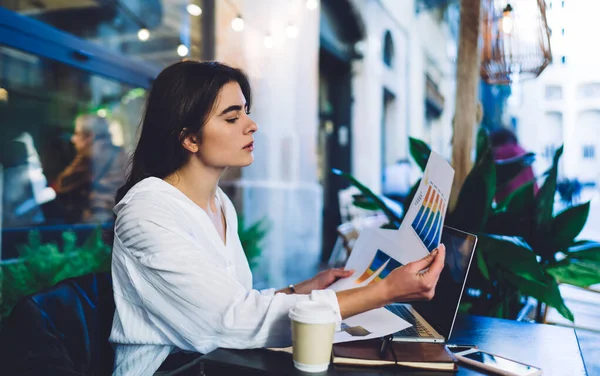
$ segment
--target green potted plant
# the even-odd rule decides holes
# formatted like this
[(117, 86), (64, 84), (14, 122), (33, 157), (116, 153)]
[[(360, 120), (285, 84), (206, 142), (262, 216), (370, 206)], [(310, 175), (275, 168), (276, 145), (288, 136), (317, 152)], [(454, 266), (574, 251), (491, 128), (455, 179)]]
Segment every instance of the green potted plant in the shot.
[(251, 225), (247, 225), (243, 215), (239, 214), (238, 217), (238, 233), (243, 250), (250, 265), (251, 269), (255, 268), (262, 253), (262, 243), (270, 228), (267, 218), (263, 218), (255, 222)]
[(110, 246), (105, 243), (102, 238), (102, 230), (99, 228), (94, 230), (81, 246), (77, 246), (77, 235), (72, 231), (66, 231), (62, 233), (62, 249), (55, 242), (43, 243), (40, 232), (36, 230), (30, 232), (28, 236), (28, 243), (24, 244), (19, 247), (20, 258), (11, 262), (3, 262), (0, 270), (2, 298), (0, 302), (0, 318), (7, 316), (20, 298), (51, 286), (64, 279), (94, 272), (108, 271), (110, 269), (111, 251)]
[[(600, 243), (576, 239), (586, 222), (589, 210), (589, 203), (570, 207), (558, 214), (554, 214), (554, 200), (556, 189), (558, 162), (562, 153), (562, 147), (557, 151), (552, 164), (538, 193), (534, 195), (533, 184), (524, 185), (501, 203), (494, 202), (496, 189), (512, 179), (526, 166), (532, 163), (532, 155), (528, 154), (502, 163), (495, 163), (486, 131), (481, 130), (478, 135), (476, 162), (458, 195), (456, 207), (446, 215), (446, 225), (477, 234), (479, 238), (475, 261), (476, 268), (472, 268), (467, 285), (480, 293), (479, 298), (465, 298), (463, 309), (471, 313), (508, 318), (514, 318), (521, 307), (521, 297), (530, 295), (542, 303), (555, 308), (566, 318), (573, 321), (573, 315), (564, 303), (557, 283), (567, 283), (584, 287), (600, 282)], [(367, 209), (382, 210), (389, 219), (388, 228), (398, 228), (403, 217), (386, 206), (385, 200), (348, 174), (335, 169), (334, 173), (347, 177), (363, 194), (356, 198), (355, 204)], [(431, 150), (423, 141), (410, 138), (410, 151), (417, 165), (424, 169)], [(418, 181), (405, 202), (409, 204), (419, 183)]]

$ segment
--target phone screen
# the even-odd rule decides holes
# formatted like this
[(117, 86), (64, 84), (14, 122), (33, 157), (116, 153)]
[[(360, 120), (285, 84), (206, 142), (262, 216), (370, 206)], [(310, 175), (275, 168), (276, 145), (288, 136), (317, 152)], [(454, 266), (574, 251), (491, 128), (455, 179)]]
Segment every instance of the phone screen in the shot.
[(462, 355), (463, 357), (488, 365), (519, 375), (527, 376), (533, 371), (537, 370), (537, 368), (520, 363), (504, 358), (483, 352), (479, 351), (468, 354)]

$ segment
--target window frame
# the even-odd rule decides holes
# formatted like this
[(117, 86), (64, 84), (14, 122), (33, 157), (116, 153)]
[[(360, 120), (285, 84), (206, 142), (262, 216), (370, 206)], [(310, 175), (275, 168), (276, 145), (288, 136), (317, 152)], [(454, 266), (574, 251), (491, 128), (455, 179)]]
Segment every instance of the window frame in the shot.
[(159, 67), (143, 62), (138, 61), (55, 28), (42, 22), (0, 7), (0, 45), (16, 49), (37, 56), (46, 58), (69, 65), (83, 71), (113, 79), (119, 82), (147, 89), (160, 71)]

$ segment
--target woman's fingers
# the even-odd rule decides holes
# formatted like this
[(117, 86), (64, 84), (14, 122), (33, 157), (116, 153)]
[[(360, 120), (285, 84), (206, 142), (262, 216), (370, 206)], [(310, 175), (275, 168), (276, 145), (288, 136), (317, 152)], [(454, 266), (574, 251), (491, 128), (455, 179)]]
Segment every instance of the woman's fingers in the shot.
[(336, 277), (347, 277), (351, 276), (354, 272), (354, 270), (350, 269), (351, 270), (346, 270), (342, 268), (337, 268), (333, 269), (330, 269), (331, 273)]
[(429, 270), (426, 272), (437, 276), (439, 275), (444, 267), (445, 263), (445, 259), (446, 251), (445, 246), (442, 244), (438, 245), (440, 246), (433, 252), (437, 251), (437, 253), (434, 258), (429, 267)]
[(441, 265), (443, 269), (443, 264), (445, 259), (445, 246), (441, 243), (440, 246), (423, 258), (419, 260), (410, 263), (405, 266), (410, 266), (410, 269), (416, 272), (423, 270), (429, 267), (438, 259), (438, 255), (443, 247), (442, 254), (443, 252), (444, 256)]

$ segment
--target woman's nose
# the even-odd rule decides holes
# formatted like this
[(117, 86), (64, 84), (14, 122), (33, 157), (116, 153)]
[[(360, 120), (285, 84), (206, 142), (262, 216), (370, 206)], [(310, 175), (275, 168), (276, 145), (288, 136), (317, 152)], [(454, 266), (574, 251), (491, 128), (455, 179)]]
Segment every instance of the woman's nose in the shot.
[(259, 128), (256, 122), (251, 119), (250, 118), (250, 123), (247, 129), (248, 134), (249, 133), (253, 133), (257, 132)]

